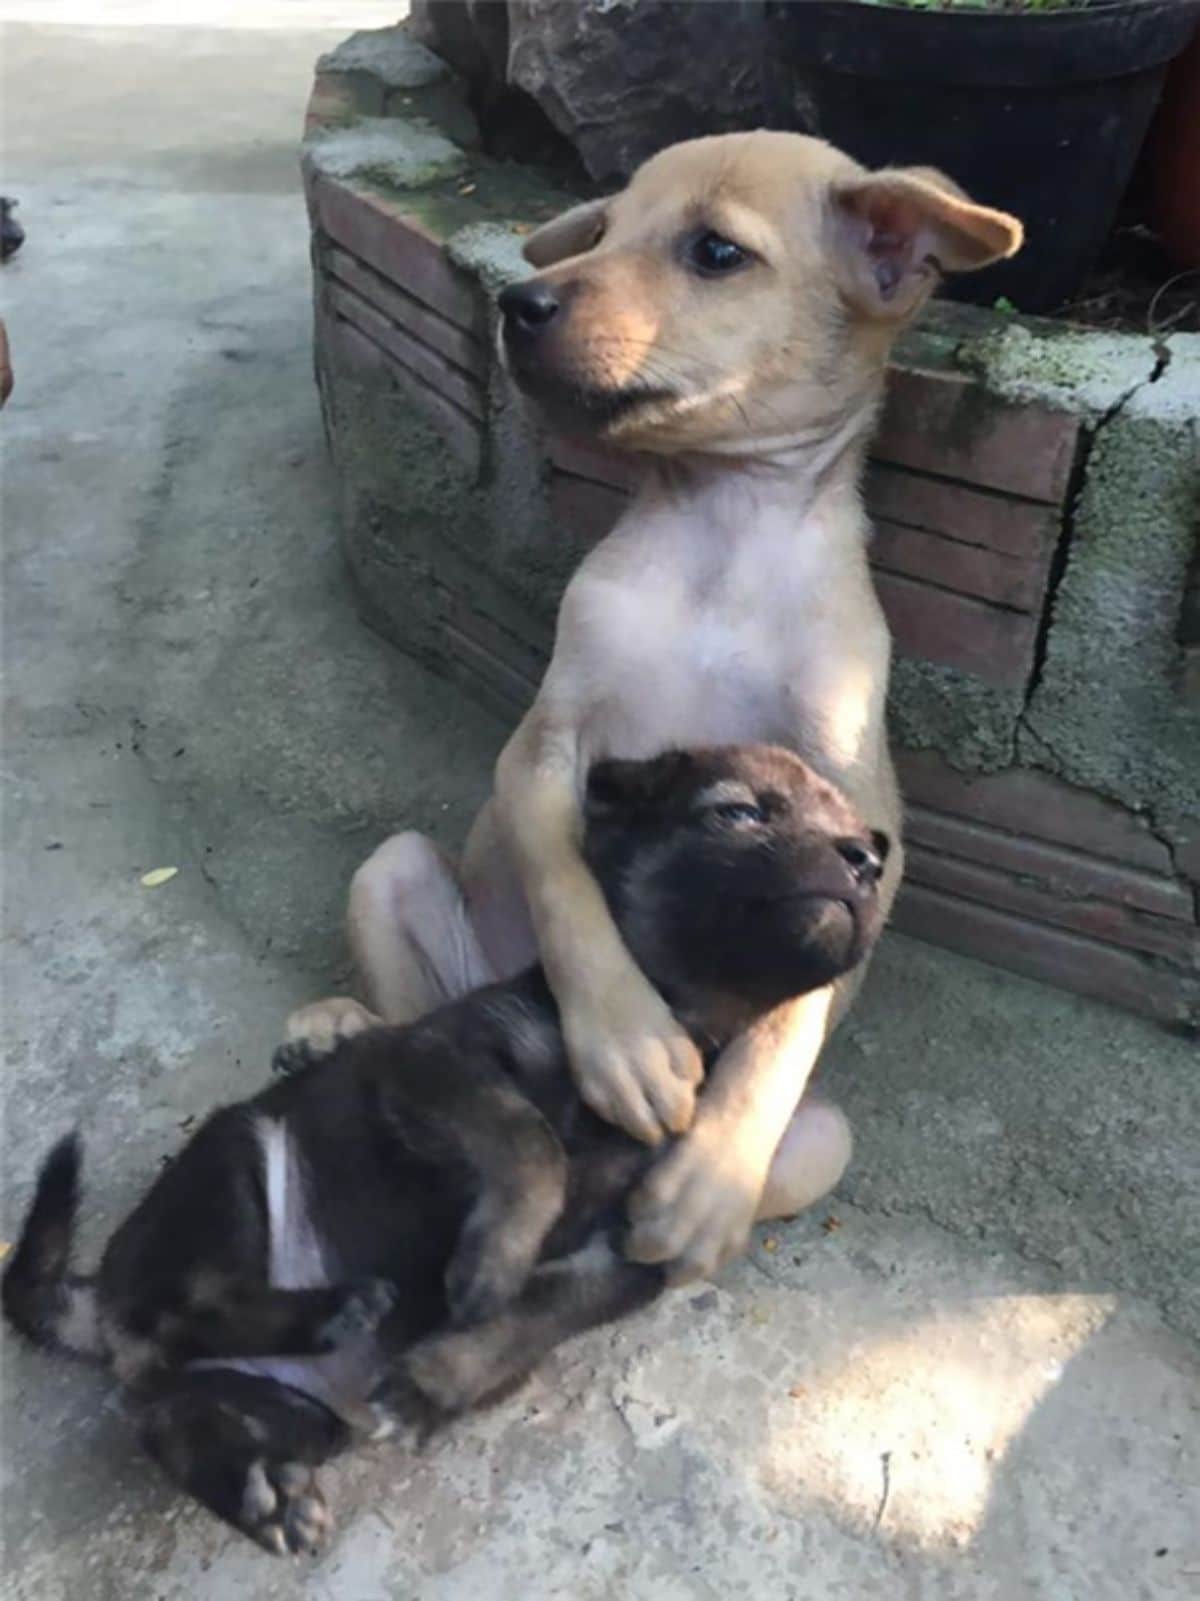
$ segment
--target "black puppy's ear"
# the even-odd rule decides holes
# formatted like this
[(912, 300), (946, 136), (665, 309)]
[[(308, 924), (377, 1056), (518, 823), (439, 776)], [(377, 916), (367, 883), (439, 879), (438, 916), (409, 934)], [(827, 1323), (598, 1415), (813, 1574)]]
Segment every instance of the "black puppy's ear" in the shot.
[(647, 760), (606, 759), (594, 763), (588, 771), (584, 811), (588, 821), (618, 820), (658, 806), (675, 790), (693, 765), (687, 753), (671, 751)]

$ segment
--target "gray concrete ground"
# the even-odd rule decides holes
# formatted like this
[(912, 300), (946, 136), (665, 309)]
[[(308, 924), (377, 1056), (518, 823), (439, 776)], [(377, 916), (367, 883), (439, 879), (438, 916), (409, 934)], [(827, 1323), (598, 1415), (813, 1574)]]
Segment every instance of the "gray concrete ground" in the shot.
[[(531, 1601), (563, 1595), (658, 1601), (906, 1596), (915, 1601), (1159, 1601), (1200, 1589), (1197, 1064), (1193, 1048), (1128, 1018), (893, 937), (833, 1055), (832, 1080), (855, 1116), (860, 1154), (844, 1190), (815, 1216), (764, 1232), (750, 1260), (633, 1322), (570, 1347), (518, 1397), (418, 1456), (381, 1446), (328, 1472), (343, 1533), (319, 1565), (274, 1563), (174, 1499), (137, 1456), (105, 1378), (4, 1342), (4, 1593), (28, 1601), (266, 1597)], [(293, 151), (311, 60), (351, 26), (389, 20), (386, 6), (272, 5), (259, 29), (251, 7), (214, 7), (239, 27), (134, 27), (145, 6), (109, 6), (106, 26), (66, 25), (88, 8), (27, 3), (6, 33), (3, 192), (19, 194), (29, 242), (1, 278), (19, 385), (2, 419), (6, 667), (5, 775), (6, 1229), (14, 1230), (40, 1150), (76, 1122), (91, 1152), (86, 1234), (92, 1246), (200, 1112), (261, 1082), (283, 1012), (343, 976), (338, 911), (349, 871), (377, 838), (400, 823), (460, 836), (503, 729), (361, 629), (346, 597), (309, 361), (306, 240)], [(179, 873), (154, 890), (139, 875), (164, 865)]]

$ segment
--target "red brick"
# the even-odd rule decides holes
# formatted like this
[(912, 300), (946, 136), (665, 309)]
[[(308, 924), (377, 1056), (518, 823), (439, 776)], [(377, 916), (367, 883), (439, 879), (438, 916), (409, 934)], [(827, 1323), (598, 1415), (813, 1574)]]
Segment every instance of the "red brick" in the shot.
[(591, 480), (631, 494), (639, 485), (641, 470), (636, 457), (561, 436), (551, 436), (547, 442), (549, 457), (554, 466), (577, 477)]
[(401, 202), (318, 175), (311, 182), (311, 198), (318, 224), (328, 237), (362, 260), (384, 278), (443, 315), (446, 319), (482, 338), (487, 327), (483, 296), (470, 279), (448, 262), (441, 243), (419, 218), (405, 212)]
[(327, 288), (328, 304), (335, 315), (353, 324), (393, 357), (400, 366), (477, 421), (482, 421), (485, 410), (482, 388), (478, 382), (447, 361), (441, 354), (418, 340), (352, 291), (332, 281)]
[(620, 515), (629, 506), (629, 497), (604, 485), (584, 479), (553, 468), (550, 477), (550, 505), (556, 525), (570, 530), (592, 543), (597, 543), (609, 533)]
[(996, 551), (1010, 557), (1024, 558), (1040, 568), (1047, 564), (1059, 532), (1059, 515), (1055, 507), (1037, 504), (872, 461), (865, 480), (865, 498), (870, 515)]
[(331, 358), (357, 376), (389, 377), (393, 365), (387, 355), (356, 328), (325, 312), (317, 315), (318, 348), (326, 358)]
[(534, 699), (536, 688), (477, 639), (464, 633), (448, 621), (442, 624), (443, 641), (456, 669), (455, 676), (482, 695), (495, 711), (507, 718), (515, 719), (522, 715)]
[[(541, 650), (526, 638), (520, 637), (491, 617), (479, 611), (457, 593), (448, 598), (448, 623), (459, 636), (473, 641), (478, 647), (503, 664), (508, 672), (520, 679), (526, 692), (532, 694), (541, 680), (548, 660), (548, 650)], [(527, 625), (533, 633), (538, 626), (534, 622)]]
[(423, 411), (473, 475), (479, 472), (482, 452), (482, 432), (480, 427), (458, 407), (417, 378), (355, 325), (327, 311), (318, 318), (318, 344), (326, 358), (346, 366), (353, 374), (384, 378), (402, 391), (409, 400)]
[(1083, 995), (1105, 1001), (1162, 1022), (1194, 1025), (1200, 1022), (1200, 984), (1189, 974), (1061, 929), (1053, 928), (915, 884), (904, 885), (893, 913), (893, 925), (905, 933)]
[(1077, 417), (1036, 406), (1014, 404), (991, 395), (977, 381), (960, 375), (894, 367), (890, 372), (884, 417), (873, 451), (878, 460), (1053, 504), (1064, 501), (1075, 457), (1080, 422)]
[(895, 750), (894, 755), (901, 785), (907, 799), (928, 807), (1149, 870), (1170, 877), (1174, 873), (1169, 850), (1151, 834), (1143, 821), (1120, 805), (1042, 773), (1021, 768), (985, 775), (960, 772), (933, 751)]
[(880, 570), (921, 579), (948, 589), (1022, 611), (1040, 611), (1045, 589), (1045, 570), (1029, 562), (891, 522), (876, 520), (868, 553), (873, 567)]
[(1037, 624), (1033, 615), (1004, 610), (981, 601), (905, 577), (876, 572), (875, 586), (899, 651), (908, 656), (959, 669), (996, 686), (1016, 688), (1024, 685), (1031, 669)]
[(352, 290), (399, 326), (475, 378), (485, 381), (488, 369), (486, 346), (473, 334), (461, 328), (386, 280), (352, 256), (337, 248), (329, 248), (323, 265), (328, 276)]
[(1193, 900), (1185, 886), (1176, 879), (1163, 877), (1056, 845), (1011, 834), (971, 821), (909, 805), (906, 811), (906, 830), (915, 845), (1032, 879), (1060, 894), (1093, 897), (1190, 924), (1194, 918)]
[(1106, 944), (1116, 945), (1166, 959), (1183, 968), (1200, 968), (1200, 929), (1185, 923), (1146, 915), (1109, 901), (1062, 895), (1024, 879), (910, 843), (906, 849), (905, 882), (919, 884), (1045, 923), (1070, 929)]

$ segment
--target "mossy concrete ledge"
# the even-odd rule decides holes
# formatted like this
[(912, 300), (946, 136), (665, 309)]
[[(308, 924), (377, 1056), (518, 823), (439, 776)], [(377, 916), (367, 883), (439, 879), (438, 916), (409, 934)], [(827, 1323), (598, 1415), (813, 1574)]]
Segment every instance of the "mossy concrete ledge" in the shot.
[[(898, 648), (891, 716), (909, 810), (910, 872), (896, 921), (919, 935), (1188, 1028), (1200, 1023), (1200, 714), (1182, 621), (1200, 503), (1200, 340), (1104, 335), (947, 306), (935, 308), (902, 345), (890, 375), (889, 401), (864, 488), (875, 523), (872, 564)], [(344, 550), (368, 622), (512, 718), (528, 703), (548, 654), (558, 597), (571, 570), (614, 521), (636, 479), (637, 462), (541, 435), (493, 358), (496, 291), (523, 274), (522, 237), (577, 197), (535, 170), (485, 155), (462, 86), (401, 27), (358, 35), (319, 62), (303, 157), (312, 224), (317, 368), (330, 445), (342, 485)]]

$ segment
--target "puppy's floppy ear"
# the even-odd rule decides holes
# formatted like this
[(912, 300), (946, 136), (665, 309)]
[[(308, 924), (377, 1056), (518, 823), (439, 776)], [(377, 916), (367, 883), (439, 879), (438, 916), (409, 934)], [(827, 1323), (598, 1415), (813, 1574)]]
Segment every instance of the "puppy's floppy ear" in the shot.
[(1023, 243), (1023, 225), (1012, 215), (974, 203), (949, 178), (931, 168), (887, 169), (836, 184), (832, 194), (835, 260), (846, 299), (866, 316), (893, 321), (910, 315), (935, 285), (940, 273), (976, 270), (1015, 253)]
[(599, 199), (579, 204), (535, 231), (524, 243), (523, 255), (530, 264), (540, 269), (589, 250), (595, 246), (603, 236), (606, 224), (607, 201)]
[(648, 760), (605, 759), (594, 763), (588, 771), (584, 811), (587, 821), (618, 821), (657, 806), (678, 786), (693, 766), (691, 757), (685, 752), (672, 751)]

